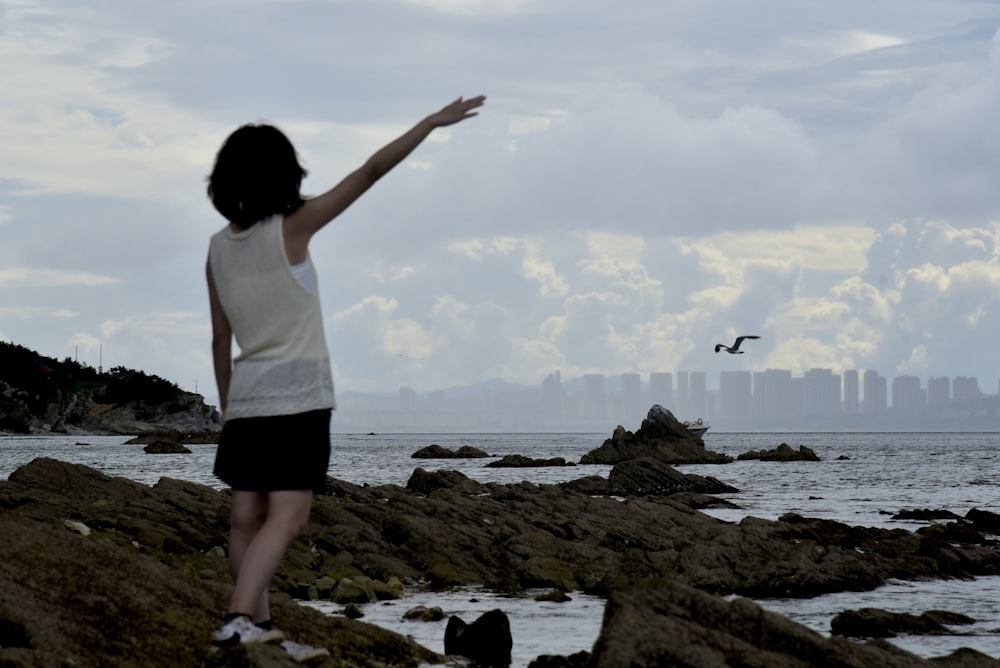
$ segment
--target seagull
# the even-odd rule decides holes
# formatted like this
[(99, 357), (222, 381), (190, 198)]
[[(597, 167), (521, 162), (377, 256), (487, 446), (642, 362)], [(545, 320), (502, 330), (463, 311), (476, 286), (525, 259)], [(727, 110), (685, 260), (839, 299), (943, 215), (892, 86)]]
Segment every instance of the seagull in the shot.
[(739, 349), (741, 343), (746, 339), (759, 339), (761, 336), (753, 335), (745, 335), (737, 337), (734, 343), (731, 347), (723, 344), (716, 344), (715, 351), (717, 353), (723, 350), (731, 354), (742, 354), (745, 352)]

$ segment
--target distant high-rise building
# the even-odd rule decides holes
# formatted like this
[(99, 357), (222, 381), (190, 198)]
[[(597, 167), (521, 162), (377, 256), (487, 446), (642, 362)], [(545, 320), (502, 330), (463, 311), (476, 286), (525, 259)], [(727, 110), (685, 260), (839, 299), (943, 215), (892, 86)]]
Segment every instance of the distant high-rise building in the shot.
[(719, 398), (719, 413), (721, 417), (732, 419), (748, 419), (753, 417), (754, 411), (752, 383), (752, 374), (748, 371), (722, 371), (720, 375)]
[(864, 395), (862, 401), (862, 413), (874, 413), (884, 411), (888, 408), (887, 387), (887, 379), (879, 374), (874, 370), (866, 370), (863, 375), (863, 381)]
[(803, 415), (830, 415), (840, 412), (841, 406), (841, 380), (839, 375), (834, 375), (830, 369), (822, 369), (814, 368), (806, 371), (803, 375), (803, 387), (804, 391), (803, 404)]
[(553, 422), (557, 423), (562, 421), (563, 415), (562, 405), (563, 403), (563, 396), (560, 371), (556, 370), (548, 375), (543, 382), (542, 389), (542, 414), (541, 418), (543, 422)]
[(928, 379), (927, 386), (927, 402), (929, 406), (941, 406), (947, 404), (951, 401), (951, 392), (950, 379), (947, 377), (933, 377)]
[(690, 385), (689, 372), (685, 371), (677, 371), (677, 394), (678, 410), (675, 414), (681, 421), (692, 412), (690, 400)]
[(403, 412), (411, 412), (416, 411), (417, 397), (416, 391), (410, 387), (399, 387), (399, 410)]
[(673, 412), (677, 409), (673, 404), (673, 391), (672, 374), (667, 372), (653, 372), (649, 374), (650, 405), (657, 404)]
[(707, 380), (706, 373), (702, 371), (694, 371), (690, 373), (690, 407), (693, 418), (711, 415), (707, 389)]
[(893, 408), (904, 409), (916, 409), (926, 406), (926, 396), (920, 385), (920, 378), (915, 376), (906, 375), (893, 377), (892, 388), (892, 404)]
[(966, 402), (978, 400), (983, 396), (978, 387), (978, 381), (976, 377), (957, 376), (953, 381), (952, 387), (954, 401), (959, 402)]
[(583, 413), (582, 418), (585, 423), (603, 422), (606, 418), (606, 399), (604, 385), (604, 376), (600, 374), (585, 374), (582, 379), (581, 409)]
[(430, 410), (435, 411), (443, 411), (446, 407), (446, 398), (444, 390), (435, 390), (427, 393), (427, 405)]
[(844, 412), (851, 415), (858, 414), (860, 410), (859, 391), (859, 375), (858, 370), (853, 369), (843, 371), (843, 400), (844, 404), (843, 408)]
[(619, 412), (621, 423), (631, 429), (638, 428), (645, 414), (641, 404), (641, 376), (637, 373), (622, 373), (621, 378), (620, 403)]
[(787, 417), (793, 409), (792, 384), (791, 370), (767, 369), (767, 371), (753, 373), (753, 391), (756, 417), (769, 419)]

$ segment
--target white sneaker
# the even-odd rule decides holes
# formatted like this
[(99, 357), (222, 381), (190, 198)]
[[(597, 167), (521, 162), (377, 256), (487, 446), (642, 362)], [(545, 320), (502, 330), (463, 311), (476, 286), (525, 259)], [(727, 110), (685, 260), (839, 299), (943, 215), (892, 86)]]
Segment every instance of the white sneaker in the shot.
[(257, 643), (268, 643), (281, 641), (284, 637), (284, 633), (276, 629), (265, 630), (255, 625), (248, 616), (242, 615), (226, 621), (223, 625), (213, 636), (211, 644), (216, 647), (230, 647), (238, 644)]
[(325, 648), (314, 647), (284, 639), (280, 644), (292, 658), (296, 661), (303, 664), (320, 663), (331, 655), (329, 651)]

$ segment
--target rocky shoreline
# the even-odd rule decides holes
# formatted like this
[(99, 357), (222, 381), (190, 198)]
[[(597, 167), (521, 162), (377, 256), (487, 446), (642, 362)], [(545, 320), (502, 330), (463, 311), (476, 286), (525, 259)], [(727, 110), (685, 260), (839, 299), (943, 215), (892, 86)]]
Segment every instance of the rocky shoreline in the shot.
[[(749, 517), (734, 525), (701, 513), (726, 486), (712, 478), (682, 475), (669, 462), (696, 457), (720, 461), (667, 412), (655, 407), (636, 433), (619, 430), (599, 449), (601, 459), (615, 465), (607, 479), (592, 475), (555, 485), (478, 483), (456, 471), (415, 469), (407, 485), (359, 486), (329, 477), (324, 493), (316, 496), (309, 528), (292, 546), (274, 581), (275, 619), (297, 640), (331, 648), (330, 666), (414, 666), (452, 661), (393, 633), (358, 620), (322, 614), (294, 600), (322, 597), (357, 606), (397, 595), (402, 582), (440, 587), (477, 584), (500, 592), (535, 588), (596, 593), (608, 599), (602, 631), (591, 651), (570, 657), (538, 657), (533, 666), (852, 666), (1000, 666), (1000, 662), (970, 649), (926, 660), (879, 640), (863, 641), (818, 634), (739, 597), (808, 597), (831, 592), (870, 590), (892, 579), (962, 578), (1000, 574), (1000, 556), (994, 539), (999, 517), (981, 511), (915, 531), (864, 528), (788, 514), (774, 521)], [(206, 643), (227, 603), (231, 583), (225, 556), (229, 492), (168, 478), (149, 486), (52, 459), (35, 459), (0, 484), (0, 665), (13, 667), (154, 665), (163, 666), (296, 666), (278, 647), (255, 647), (210, 653)]]

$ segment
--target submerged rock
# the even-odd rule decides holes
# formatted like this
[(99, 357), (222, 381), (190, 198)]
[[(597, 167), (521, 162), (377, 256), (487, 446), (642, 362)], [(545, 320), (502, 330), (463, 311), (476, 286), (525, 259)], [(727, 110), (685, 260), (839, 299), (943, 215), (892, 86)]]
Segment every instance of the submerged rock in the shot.
[(966, 625), (975, 623), (974, 619), (965, 615), (943, 611), (927, 611), (920, 615), (892, 612), (877, 608), (864, 608), (857, 610), (850, 610), (839, 613), (831, 621), (831, 632), (836, 635), (860, 638), (891, 638), (902, 634), (915, 635), (950, 635), (954, 633), (947, 625)]
[(436, 444), (431, 444), (414, 452), (410, 458), (427, 459), (432, 459), (441, 458), (445, 459), (466, 458), (488, 458), (489, 454), (481, 450), (468, 445), (462, 446), (457, 450), (452, 450)]
[(144, 452), (152, 454), (191, 454), (192, 451), (185, 446), (178, 442), (162, 440), (154, 440), (143, 448)]
[(800, 444), (798, 450), (794, 450), (787, 443), (782, 443), (772, 450), (758, 451), (751, 451), (741, 454), (736, 458), (739, 460), (753, 460), (787, 462), (792, 461), (820, 461), (819, 457), (812, 449)]
[(487, 467), (498, 468), (556, 467), (566, 466), (568, 465), (573, 466), (573, 463), (567, 464), (566, 460), (561, 457), (557, 457), (545, 459), (530, 458), (519, 454), (514, 454), (505, 456), (498, 460), (486, 464)]

